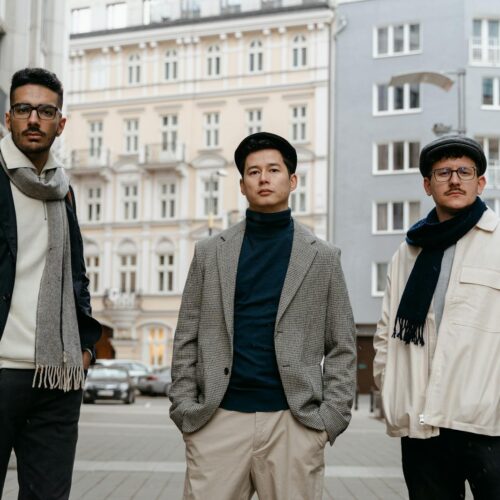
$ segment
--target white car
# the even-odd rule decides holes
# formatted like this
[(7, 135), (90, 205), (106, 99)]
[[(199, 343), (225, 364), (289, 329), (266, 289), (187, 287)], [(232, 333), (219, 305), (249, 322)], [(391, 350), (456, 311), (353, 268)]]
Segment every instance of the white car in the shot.
[(110, 366), (119, 366), (127, 369), (131, 378), (136, 386), (139, 380), (139, 378), (147, 376), (152, 372), (151, 368), (145, 364), (139, 361), (127, 359), (97, 359), (96, 364), (109, 367)]

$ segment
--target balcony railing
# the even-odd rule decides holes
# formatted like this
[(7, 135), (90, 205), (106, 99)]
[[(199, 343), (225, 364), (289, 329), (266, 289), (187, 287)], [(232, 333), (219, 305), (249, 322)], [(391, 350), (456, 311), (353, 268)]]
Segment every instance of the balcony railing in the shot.
[(473, 63), (479, 63), (496, 66), (500, 64), (500, 38), (492, 38), (484, 39), (480, 37), (472, 37), (469, 42), (470, 60)]
[(107, 149), (99, 148), (95, 149), (73, 150), (71, 152), (71, 168), (86, 167), (95, 167), (110, 166), (110, 151)]
[(140, 158), (141, 163), (148, 165), (174, 164), (184, 161), (185, 153), (185, 145), (178, 142), (171, 143), (148, 144), (144, 148), (144, 153)]
[(487, 169), (485, 174), (487, 182), (486, 188), (495, 189), (500, 189), (500, 161), (490, 162)]

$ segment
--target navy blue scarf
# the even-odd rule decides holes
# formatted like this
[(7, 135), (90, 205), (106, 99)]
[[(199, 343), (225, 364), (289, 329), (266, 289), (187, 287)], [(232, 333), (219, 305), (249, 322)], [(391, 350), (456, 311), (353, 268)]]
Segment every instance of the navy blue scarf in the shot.
[(392, 337), (401, 339), (406, 344), (424, 345), (423, 331), (428, 311), (433, 297), (440, 273), (442, 260), (445, 250), (456, 242), (475, 226), (487, 208), (483, 201), (478, 196), (474, 203), (449, 220), (439, 222), (435, 208), (424, 218), (411, 227), (407, 234), (406, 241), (409, 245), (421, 247), (421, 251), (417, 258), (408, 280), (399, 305)]

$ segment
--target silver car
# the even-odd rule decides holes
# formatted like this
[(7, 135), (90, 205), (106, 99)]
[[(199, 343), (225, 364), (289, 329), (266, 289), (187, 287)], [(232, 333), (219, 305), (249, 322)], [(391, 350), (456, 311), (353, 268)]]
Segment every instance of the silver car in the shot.
[(170, 369), (169, 367), (163, 367), (155, 370), (151, 373), (140, 378), (138, 382), (137, 387), (141, 394), (146, 394), (154, 396), (159, 395), (169, 396), (168, 395), (172, 381)]
[(127, 359), (99, 359), (96, 361), (96, 365), (100, 365), (108, 367), (122, 367), (126, 369), (129, 373), (136, 387), (140, 378), (149, 375), (151, 372), (151, 368), (143, 363), (139, 361)]

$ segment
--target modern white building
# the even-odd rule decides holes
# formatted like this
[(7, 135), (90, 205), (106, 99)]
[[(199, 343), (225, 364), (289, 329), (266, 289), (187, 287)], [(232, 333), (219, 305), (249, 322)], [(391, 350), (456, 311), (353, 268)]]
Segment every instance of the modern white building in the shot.
[(67, 159), (76, 195), (96, 318), (113, 330), (113, 342), (117, 357), (135, 358), (158, 366), (169, 363), (182, 290), (196, 241), (239, 221), (244, 215), (246, 203), (239, 190), (239, 175), (232, 159), (235, 148), (246, 135), (258, 131), (270, 131), (287, 137), (299, 151), (299, 187), (292, 196), (293, 214), (321, 237), (327, 237), (327, 176), (329, 124), (330, 46), (333, 11), (326, 2), (300, 0), (184, 1), (151, 1), (131, 0), (113, 3), (94, 0), (71, 0), (71, 26), (67, 104), (68, 120), (66, 130)]

